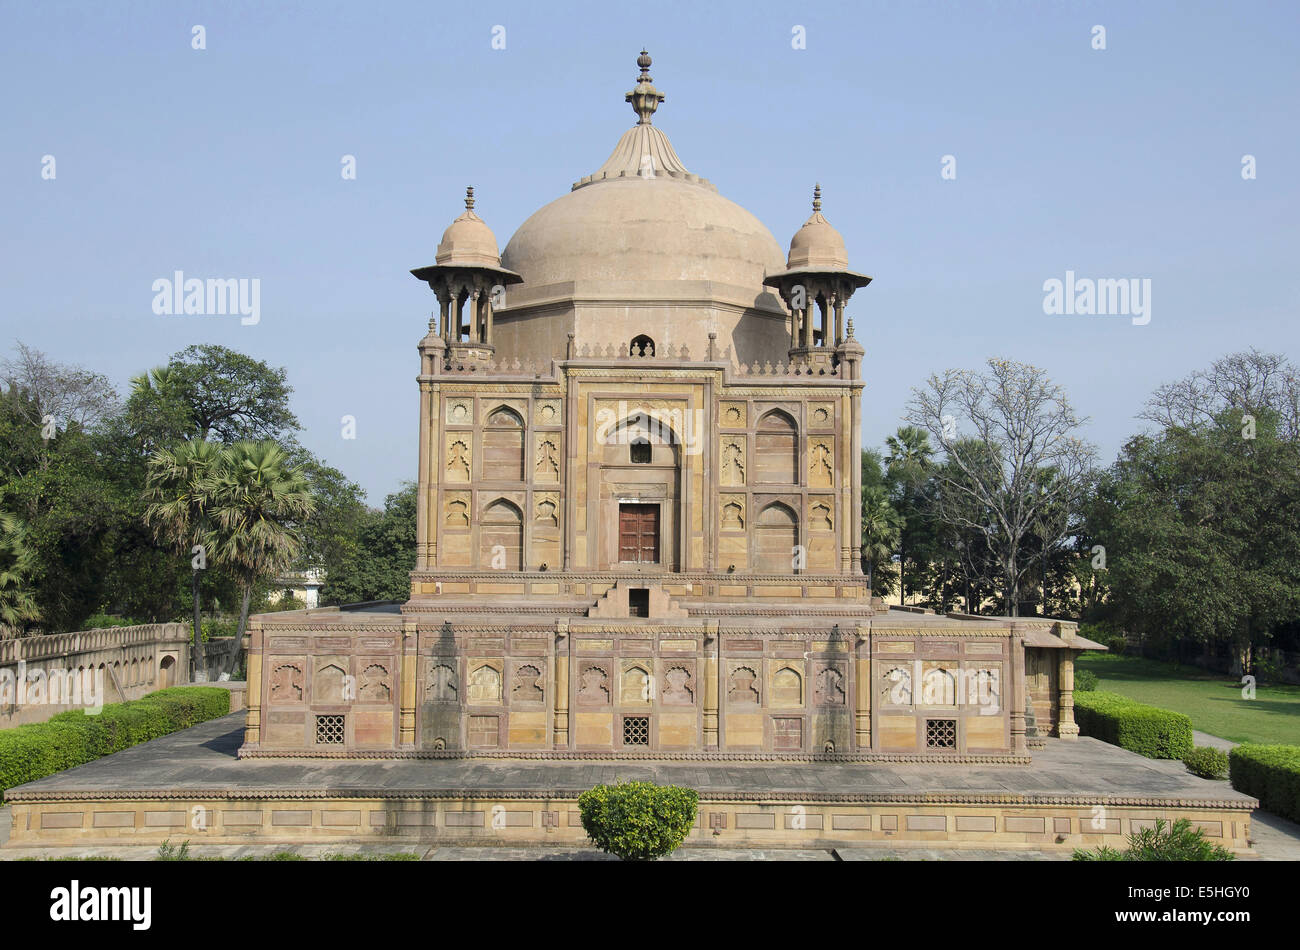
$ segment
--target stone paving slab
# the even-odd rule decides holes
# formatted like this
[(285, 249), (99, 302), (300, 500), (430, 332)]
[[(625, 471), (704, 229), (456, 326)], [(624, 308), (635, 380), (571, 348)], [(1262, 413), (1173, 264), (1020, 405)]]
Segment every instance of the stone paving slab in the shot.
[(841, 861), (1066, 861), (1072, 860), (1072, 853), (1023, 850), (962, 849), (905, 848), (883, 848), (836, 848), (833, 853)]
[(472, 791), (573, 793), (597, 783), (636, 779), (693, 786), (706, 797), (759, 791), (776, 795), (864, 794), (1067, 795), (1233, 801), (1251, 800), (1226, 784), (1194, 777), (1180, 762), (1149, 759), (1088, 737), (1070, 743), (1050, 739), (1046, 749), (1034, 751), (1032, 765), (941, 765), (874, 762), (833, 763), (624, 761), (601, 763), (580, 760), (460, 759), (236, 759), (242, 736), (243, 712), (204, 723), (10, 790), (10, 795), (159, 791), (204, 793), (231, 790), (250, 792), (277, 789), (386, 792)]

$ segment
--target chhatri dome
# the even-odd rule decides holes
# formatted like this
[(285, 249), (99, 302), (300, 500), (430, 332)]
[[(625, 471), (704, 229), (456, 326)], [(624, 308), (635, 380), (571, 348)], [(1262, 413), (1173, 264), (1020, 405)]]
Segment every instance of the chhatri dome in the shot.
[[(788, 258), (766, 226), (747, 210), (721, 195), (715, 185), (688, 170), (664, 132), (651, 123), (665, 96), (652, 84), (650, 56), (643, 50), (637, 61), (640, 71), (635, 88), (624, 97), (638, 116), (601, 167), (572, 184), (571, 191), (532, 214), (513, 235), (498, 258), (494, 233), (473, 211), (472, 193), (465, 212), (449, 227), (437, 252), (437, 267), (414, 272), (436, 290), (464, 301), (474, 315), (457, 325), (481, 328), (476, 353), (504, 358), (566, 357), (570, 334), (576, 346), (616, 347), (646, 336), (659, 347), (687, 345), (693, 354), (704, 355), (712, 333), (719, 355), (730, 347), (733, 362), (785, 361), (807, 334), (793, 327), (785, 295), (791, 282), (773, 281), (774, 276), (808, 272), (849, 272), (843, 239), (821, 214), (819, 194), (811, 217), (793, 238)], [(495, 273), (509, 274), (509, 292), (491, 296), (491, 319), (483, 309), (488, 279)], [(457, 266), (480, 267), (475, 286), (456, 292)], [(842, 336), (824, 328), (809, 340), (832, 345)], [(824, 295), (816, 307), (834, 311), (834, 302)]]
[(496, 237), (483, 220), (474, 213), (474, 190), (472, 186), (467, 188), (465, 201), (466, 211), (453, 222), (444, 233), (436, 253), (436, 263), (440, 265), (461, 264), (473, 266), (499, 267), (501, 263)]

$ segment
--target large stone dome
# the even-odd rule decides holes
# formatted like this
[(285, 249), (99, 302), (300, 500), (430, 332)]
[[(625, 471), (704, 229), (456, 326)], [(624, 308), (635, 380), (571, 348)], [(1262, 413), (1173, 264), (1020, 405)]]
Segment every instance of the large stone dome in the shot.
[(778, 359), (789, 349), (788, 317), (780, 299), (763, 282), (786, 269), (786, 256), (770, 231), (750, 212), (719, 194), (715, 186), (686, 169), (666, 135), (650, 121), (663, 97), (649, 77), (650, 57), (643, 50), (637, 86), (625, 96), (638, 116), (638, 124), (624, 132), (604, 165), (572, 185), (570, 192), (539, 209), (518, 228), (502, 252), (501, 266), (523, 278), (496, 304), (495, 329), (499, 355), (564, 355), (571, 347), (626, 348), (631, 340), (646, 337), (658, 348), (687, 346), (695, 354), (730, 352), (734, 360)]
[(607, 178), (581, 186), (537, 211), (516, 231), (503, 252), (502, 266), (519, 273), (530, 287), (585, 281), (706, 281), (752, 289), (755, 297), (763, 293), (763, 278), (784, 268), (785, 257), (771, 232), (753, 215), (704, 184), (661, 173), (652, 178), (635, 175)]

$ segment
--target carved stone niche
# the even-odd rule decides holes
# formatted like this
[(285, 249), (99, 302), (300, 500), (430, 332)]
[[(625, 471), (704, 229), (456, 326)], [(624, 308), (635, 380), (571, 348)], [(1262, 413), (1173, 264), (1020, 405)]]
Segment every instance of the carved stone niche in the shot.
[(460, 692), (455, 660), (451, 658), (434, 657), (429, 660), (425, 677), (425, 685), (424, 698), (425, 702), (458, 702)]
[(694, 662), (673, 662), (663, 671), (660, 700), (663, 705), (672, 705), (685, 706), (694, 705), (697, 691)]
[(470, 425), (473, 420), (473, 399), (466, 397), (455, 397), (447, 400), (446, 407), (446, 422), (450, 425)]
[(534, 424), (538, 426), (558, 426), (562, 424), (561, 406), (558, 400), (543, 400), (537, 402), (534, 407)]
[(744, 486), (746, 482), (746, 441), (744, 435), (725, 436), (721, 441), (721, 484), (725, 486)]
[(829, 664), (820, 667), (815, 675), (814, 684), (814, 704), (821, 706), (845, 706), (847, 695), (847, 682), (843, 668), (840, 664)]
[(830, 488), (834, 486), (835, 464), (835, 447), (833, 437), (815, 437), (808, 440), (808, 485), (813, 488)]
[(745, 428), (747, 417), (747, 405), (743, 402), (721, 402), (719, 415), (721, 428)]
[(511, 705), (541, 705), (545, 699), (545, 675), (543, 662), (539, 660), (515, 664), (511, 682)]
[(720, 529), (724, 531), (744, 531), (747, 521), (747, 517), (745, 509), (745, 496), (738, 494), (725, 494), (720, 497), (721, 508)]
[(607, 663), (580, 663), (577, 681), (576, 702), (583, 706), (608, 705), (610, 701), (611, 682)]

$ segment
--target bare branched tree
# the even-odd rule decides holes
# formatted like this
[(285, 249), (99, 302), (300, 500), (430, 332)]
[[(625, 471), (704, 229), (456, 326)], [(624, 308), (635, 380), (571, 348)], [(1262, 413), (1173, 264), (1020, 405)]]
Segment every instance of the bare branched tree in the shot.
[(30, 421), (37, 426), (43, 425), (45, 416), (52, 417), (58, 429), (64, 429), (70, 424), (83, 428), (92, 426), (117, 409), (117, 392), (107, 378), (78, 366), (62, 364), (52, 361), (43, 353), (17, 340), (15, 358), (0, 360), (0, 377), (6, 388), (20, 390), (32, 401), (24, 411), (35, 415)]
[(1265, 353), (1253, 349), (1229, 355), (1214, 362), (1208, 370), (1198, 370), (1182, 380), (1158, 387), (1137, 417), (1165, 427), (1195, 428), (1208, 424), (1225, 410), (1234, 409), (1247, 413), (1267, 409), (1278, 413), (1280, 434), (1288, 441), (1300, 440), (1300, 370), (1281, 354)]
[[(1000, 585), (1008, 614), (1018, 616), (1022, 582), (1038, 560), (1065, 540), (1069, 523), (1048, 513), (1073, 510), (1085, 489), (1096, 458), (1096, 448), (1077, 435), (1087, 420), (1076, 416), (1064, 392), (1039, 368), (1007, 360), (989, 359), (987, 373), (953, 369), (930, 377), (925, 387), (914, 389), (907, 411), (908, 421), (927, 430), (945, 452), (947, 464), (934, 469), (939, 482), (940, 516), (946, 523), (981, 535), (1000, 569)], [(1048, 537), (1032, 545), (1025, 544), (1027, 536), (1047, 531)]]

